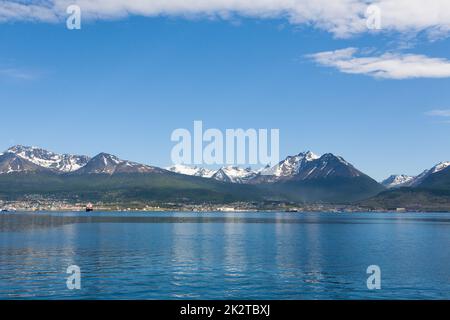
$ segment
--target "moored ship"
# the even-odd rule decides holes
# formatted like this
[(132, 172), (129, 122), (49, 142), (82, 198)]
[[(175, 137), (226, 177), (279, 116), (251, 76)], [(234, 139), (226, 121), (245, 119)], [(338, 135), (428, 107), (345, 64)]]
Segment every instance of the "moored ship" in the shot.
[(95, 209), (94, 208), (92, 203), (88, 203), (86, 206), (86, 212), (91, 212)]

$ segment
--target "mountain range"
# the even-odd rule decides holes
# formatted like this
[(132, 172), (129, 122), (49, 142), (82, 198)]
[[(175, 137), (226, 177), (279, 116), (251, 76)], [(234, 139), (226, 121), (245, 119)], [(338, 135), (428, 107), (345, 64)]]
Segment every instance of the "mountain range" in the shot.
[(148, 202), (199, 202), (223, 203), (239, 201), (264, 201), (260, 190), (250, 186), (232, 186), (218, 181), (178, 174), (159, 168), (120, 159), (112, 154), (101, 153), (93, 157), (81, 156), (59, 155), (40, 148), (33, 147), (15, 146), (0, 154), (0, 200), (21, 200), (38, 197), (75, 201), (100, 201), (112, 203)]
[[(356, 203), (371, 207), (405, 206), (405, 201), (411, 201), (404, 195), (422, 192), (433, 193), (433, 197), (441, 197), (439, 202), (446, 202), (447, 193), (450, 189), (450, 162), (443, 162), (415, 177), (403, 175), (392, 176), (380, 183), (357, 169), (343, 158), (329, 153), (319, 156), (310, 151), (288, 157), (272, 167), (267, 167), (257, 170), (230, 166), (212, 170), (204, 168), (175, 165), (165, 169), (120, 159), (112, 154), (101, 153), (93, 157), (81, 155), (59, 154), (35, 147), (13, 146), (0, 155), (0, 198), (21, 198), (32, 195), (37, 195), (88, 200), (121, 201), (173, 201), (196, 202), (267, 201), (286, 201), (324, 203)], [(387, 201), (398, 197), (399, 201)], [(448, 203), (450, 208), (450, 197)]]
[(294, 201), (311, 202), (346, 202), (360, 200), (375, 195), (385, 188), (368, 176), (357, 169), (343, 158), (330, 153), (320, 156), (310, 151), (306, 151), (293, 156), (289, 156), (274, 166), (255, 170), (249, 168), (229, 167), (224, 167), (214, 171), (206, 171), (202, 168), (182, 166), (170, 167), (166, 169), (179, 173), (198, 175), (207, 178), (224, 182), (257, 186), (261, 189), (274, 192)]
[(400, 175), (393, 175), (380, 183), (389, 189), (393, 188), (410, 187), (416, 187), (420, 186), (422, 182), (426, 180), (429, 177), (441, 171), (446, 169), (450, 166), (450, 162), (442, 162), (416, 176)]
[(179, 165), (166, 168), (166, 169), (177, 173), (204, 177), (226, 182), (246, 184), (272, 183), (293, 180), (309, 180), (334, 177), (338, 176), (343, 177), (359, 177), (365, 175), (356, 169), (341, 157), (336, 156), (331, 153), (319, 156), (310, 151), (306, 151), (293, 156), (289, 156), (278, 164), (272, 167), (269, 166), (265, 168), (257, 170), (253, 170), (250, 168), (242, 168), (230, 166), (221, 168), (215, 171), (210, 170), (203, 168)]

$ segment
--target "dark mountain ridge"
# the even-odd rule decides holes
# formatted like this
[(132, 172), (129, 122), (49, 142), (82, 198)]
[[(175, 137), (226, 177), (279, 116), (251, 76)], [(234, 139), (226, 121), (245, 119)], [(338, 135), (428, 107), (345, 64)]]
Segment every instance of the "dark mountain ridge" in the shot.
[(361, 200), (375, 195), (384, 190), (380, 184), (358, 170), (343, 158), (329, 153), (320, 157), (308, 151), (287, 158), (274, 167), (257, 172), (247, 169), (227, 167), (216, 172), (210, 179), (174, 173), (167, 170), (122, 159), (107, 153), (101, 153), (92, 158), (85, 156), (59, 155), (39, 148), (15, 146), (0, 156), (0, 196), (19, 197), (31, 194), (43, 194), (56, 197), (96, 199), (129, 199), (179, 201), (222, 201), (231, 200), (260, 201), (270, 199), (284, 201), (338, 203), (347, 203)]

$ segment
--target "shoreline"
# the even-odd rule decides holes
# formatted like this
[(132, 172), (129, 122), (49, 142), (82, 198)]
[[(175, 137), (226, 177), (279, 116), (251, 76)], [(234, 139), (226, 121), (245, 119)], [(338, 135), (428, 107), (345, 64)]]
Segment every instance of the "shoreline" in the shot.
[(200, 214), (205, 212), (230, 213), (272, 213), (276, 212), (295, 213), (359, 213), (363, 212), (372, 213), (450, 213), (450, 208), (442, 207), (421, 206), (382, 208), (384, 207), (368, 207), (363, 205), (351, 204), (305, 203), (281, 202), (276, 201), (264, 202), (203, 203), (149, 202), (138, 202), (140, 201), (126, 203), (118, 202), (104, 203), (106, 202), (73, 202), (68, 199), (59, 200), (57, 199), (40, 199), (28, 200), (0, 201), (0, 213), (7, 212), (76, 212), (80, 213), (88, 211), (102, 212), (191, 212)]
[(113, 213), (194, 213), (199, 214), (220, 213), (224, 214), (241, 213), (253, 213), (257, 214), (272, 213), (301, 214), (387, 214), (385, 213), (394, 214), (409, 214), (416, 213), (420, 214), (443, 213), (450, 213), (450, 211), (427, 211), (421, 210), (411, 211), (377, 210), (365, 210), (343, 211), (319, 210), (292, 211), (272, 210), (232, 210), (228, 211), (212, 210), (204, 210), (200, 211), (190, 210), (173, 210), (169, 209), (151, 210), (139, 210), (141, 209), (126, 210), (100, 209), (87, 212), (83, 210), (54, 209), (56, 210), (16, 210), (0, 211), (0, 215), (16, 214), (24, 213), (28, 214), (33, 213), (39, 214), (52, 213), (67, 213), (84, 214), (88, 215), (92, 214)]

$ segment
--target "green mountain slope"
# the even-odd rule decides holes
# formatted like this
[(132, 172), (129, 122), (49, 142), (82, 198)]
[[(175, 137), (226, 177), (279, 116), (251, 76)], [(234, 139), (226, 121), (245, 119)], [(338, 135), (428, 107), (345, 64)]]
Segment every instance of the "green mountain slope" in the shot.
[(34, 195), (59, 199), (86, 201), (122, 202), (143, 201), (198, 203), (208, 202), (213, 203), (226, 203), (238, 201), (259, 201), (270, 200), (304, 202), (347, 203), (356, 201), (373, 196), (384, 189), (373, 180), (365, 176), (347, 178), (339, 177), (301, 181), (291, 181), (269, 184), (252, 185), (228, 183), (204, 178), (183, 175), (167, 172), (145, 173), (123, 173), (110, 175), (106, 174), (57, 174), (49, 172), (35, 172), (33, 173), (17, 173), (0, 175), (0, 199), (15, 200)]
[(424, 189), (435, 190), (450, 191), (450, 167), (441, 171), (428, 176), (425, 180), (423, 180), (419, 186), (419, 187)]
[(450, 167), (439, 172), (431, 174), (426, 178), (416, 187), (412, 187), (389, 190), (367, 200), (362, 201), (361, 205), (365, 206), (371, 209), (387, 209), (406, 208), (407, 210), (420, 211), (450, 211)]
[(274, 190), (286, 196), (293, 201), (312, 202), (341, 203), (350, 203), (371, 197), (385, 190), (385, 188), (366, 175), (355, 177), (334, 177), (305, 180), (295, 180), (278, 183), (274, 185)]
[(269, 197), (271, 193), (263, 192), (255, 186), (229, 184), (207, 179), (164, 172), (165, 173), (131, 174), (115, 174), (111, 175), (101, 174), (79, 175), (66, 174), (64, 175), (48, 173), (21, 173), (0, 175), (0, 199), (19, 199), (25, 196), (36, 195), (61, 199), (76, 199), (86, 201), (107, 201), (118, 202), (141, 201), (157, 201), (166, 202), (173, 201), (191, 203), (203, 202), (220, 203), (239, 201), (259, 201)]
[(398, 208), (405, 208), (410, 211), (424, 211), (428, 212), (435, 211), (450, 211), (450, 192), (443, 190), (436, 190), (417, 188), (401, 188), (384, 192), (383, 192), (376, 196), (367, 200), (363, 201), (359, 204), (372, 210), (394, 210)]

